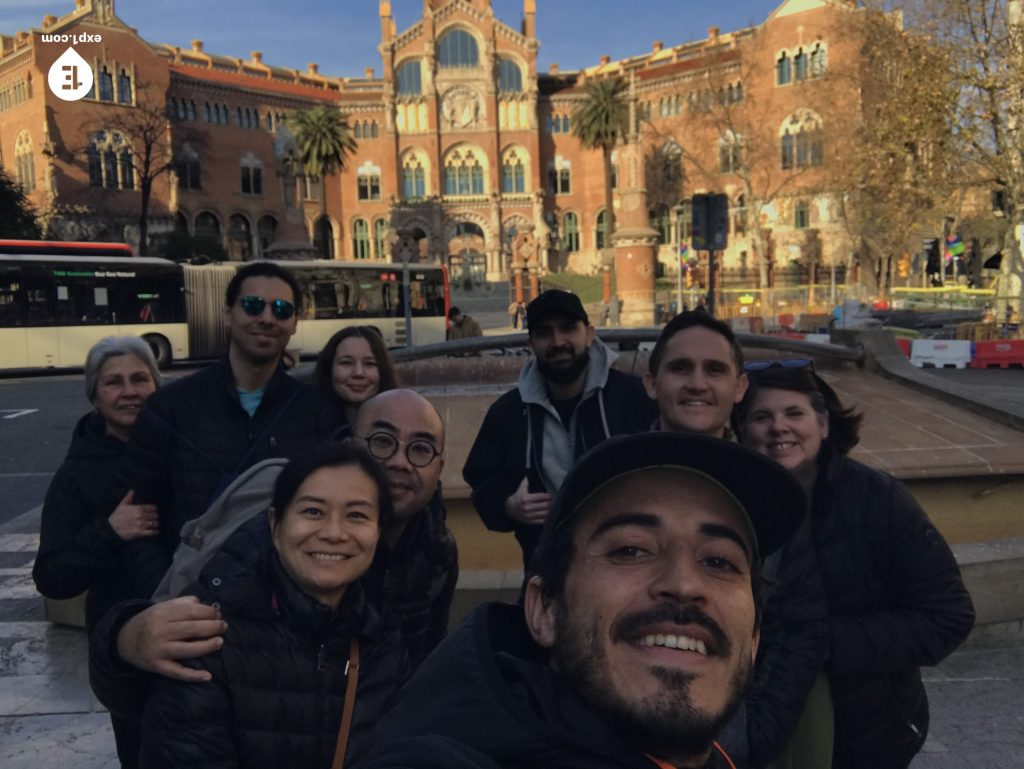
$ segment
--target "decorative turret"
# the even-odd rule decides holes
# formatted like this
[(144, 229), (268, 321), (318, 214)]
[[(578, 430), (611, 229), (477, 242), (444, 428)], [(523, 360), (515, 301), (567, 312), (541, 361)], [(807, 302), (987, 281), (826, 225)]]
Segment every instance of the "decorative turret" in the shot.
[(532, 39), (536, 37), (536, 0), (524, 0), (522, 26), (522, 34), (526, 37)]
[(380, 0), (379, 7), (379, 12), (381, 27), (381, 41), (388, 44), (394, 37), (395, 25), (392, 15), (391, 4), (390, 0)]

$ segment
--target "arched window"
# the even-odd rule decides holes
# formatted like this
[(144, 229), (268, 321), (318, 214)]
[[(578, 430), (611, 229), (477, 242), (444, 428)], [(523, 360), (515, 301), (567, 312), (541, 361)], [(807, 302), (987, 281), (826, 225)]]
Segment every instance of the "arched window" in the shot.
[(15, 146), (16, 172), (17, 181), (26, 193), (32, 193), (36, 187), (36, 183), (31, 139), (26, 131), (22, 131), (18, 135)]
[(572, 212), (568, 212), (563, 219), (563, 231), (562, 235), (563, 247), (567, 252), (572, 253), (579, 251), (580, 245), (578, 215)]
[(386, 260), (386, 235), (388, 228), (388, 222), (384, 219), (377, 219), (374, 223), (374, 231), (375, 253), (376, 258), (382, 261)]
[(174, 220), (174, 227), (176, 231), (186, 233), (188, 232), (188, 219), (182, 211), (178, 211), (175, 215)]
[(263, 195), (263, 164), (252, 153), (248, 153), (242, 158), (240, 167), (241, 177), (241, 193), (247, 195)]
[(98, 90), (99, 94), (99, 100), (103, 101), (114, 102), (114, 90), (113, 75), (105, 64), (100, 69), (98, 75), (99, 86)]
[(134, 189), (135, 185), (133, 160), (131, 149), (118, 132), (100, 131), (93, 135), (87, 150), (87, 158), (91, 185), (112, 189)]
[(419, 60), (414, 60), (402, 64), (397, 70), (398, 92), (399, 95), (418, 95), (422, 94), (422, 85), (421, 64)]
[(791, 170), (797, 168), (817, 167), (823, 164), (823, 131), (820, 117), (809, 110), (799, 110), (791, 115), (783, 124), (780, 131), (781, 165), (784, 170)]
[(353, 125), (353, 137), (357, 139), (363, 138), (363, 133), (362, 124), (358, 122)]
[(725, 136), (719, 141), (719, 167), (720, 173), (736, 173), (742, 170), (743, 166), (743, 151), (742, 140), (731, 131), (727, 131)]
[(320, 258), (325, 259), (334, 259), (334, 242), (333, 229), (329, 219), (326, 215), (320, 217), (317, 221), (314, 227), (314, 246)]
[(438, 65), (443, 68), (460, 68), (477, 67), (479, 63), (479, 52), (478, 45), (474, 37), (467, 31), (460, 29), (448, 31), (440, 40), (437, 47)]
[(426, 162), (423, 155), (417, 151), (409, 151), (404, 155), (402, 166), (403, 198), (407, 200), (419, 200), (425, 197), (427, 193), (426, 180)]
[(178, 153), (175, 165), (175, 169), (178, 179), (178, 188), (185, 190), (201, 190), (201, 173), (199, 155), (193, 148), (186, 143)]
[(368, 259), (370, 256), (370, 248), (369, 229), (366, 220), (362, 219), (356, 219), (353, 223), (352, 234), (353, 232), (353, 250), (354, 258), (359, 259)]
[(379, 126), (377, 122), (373, 121), (370, 128), (370, 134), (371, 138), (379, 138)]
[(737, 198), (732, 213), (732, 223), (733, 235), (737, 237), (742, 237), (746, 235), (748, 214), (745, 195), (741, 194)]
[(802, 50), (799, 50), (794, 58), (795, 79), (798, 81), (806, 80), (809, 73), (809, 58), (806, 52)]
[(606, 212), (603, 210), (598, 213), (596, 222), (595, 241), (597, 249), (603, 249), (610, 246), (610, 242), (607, 231), (608, 227)]
[(357, 196), (359, 201), (376, 201), (381, 199), (381, 168), (368, 161), (367, 161), (357, 169)]
[(219, 241), (221, 236), (221, 231), (219, 219), (212, 212), (202, 212), (197, 216), (195, 224), (195, 235), (198, 237), (206, 237), (215, 239)]
[(523, 90), (523, 83), (522, 72), (518, 64), (512, 60), (503, 58), (498, 62), (498, 86), (499, 92), (506, 93), (521, 93)]
[(445, 195), (485, 195), (484, 171), (483, 166), (473, 149), (461, 148), (453, 151), (447, 157), (445, 167)]
[(806, 201), (800, 201), (796, 203), (794, 210), (794, 227), (797, 229), (807, 229), (810, 225), (810, 207)]
[(265, 254), (267, 250), (276, 240), (277, 221), (273, 216), (265, 215), (258, 221), (257, 228), (257, 237), (261, 255)]
[(777, 86), (786, 85), (792, 82), (792, 62), (787, 53), (783, 53), (776, 63), (776, 70)]
[(571, 180), (571, 162), (560, 155), (557, 155), (554, 163), (548, 170), (548, 184), (549, 192), (554, 195), (564, 195), (571, 194), (572, 185)]
[(229, 254), (233, 261), (249, 261), (252, 257), (252, 242), (250, 225), (247, 218), (239, 214), (234, 214), (229, 218), (228, 243)]
[(124, 104), (133, 104), (132, 79), (125, 68), (121, 68), (118, 77), (118, 102)]
[(827, 49), (822, 43), (818, 43), (813, 48), (810, 55), (810, 76), (815, 78), (823, 76), (827, 69)]
[(523, 151), (516, 148), (508, 149), (503, 155), (502, 164), (502, 192), (507, 194), (526, 193), (526, 170)]

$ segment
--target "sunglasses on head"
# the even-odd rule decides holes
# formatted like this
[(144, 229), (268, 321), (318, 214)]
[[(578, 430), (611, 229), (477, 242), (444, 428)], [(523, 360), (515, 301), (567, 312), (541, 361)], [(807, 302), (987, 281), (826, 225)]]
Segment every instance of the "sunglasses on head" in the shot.
[(805, 358), (792, 358), (794, 359), (771, 360), (749, 361), (744, 364), (744, 371), (749, 373), (764, 371), (773, 368), (795, 369), (810, 368), (813, 370), (813, 360)]
[[(253, 316), (258, 316), (262, 314), (267, 304), (267, 300), (259, 296), (243, 296), (238, 301), (238, 303), (246, 314)], [(273, 316), (279, 320), (287, 320), (291, 318), (295, 311), (295, 305), (289, 302), (281, 299), (277, 299), (270, 302), (271, 311)]]

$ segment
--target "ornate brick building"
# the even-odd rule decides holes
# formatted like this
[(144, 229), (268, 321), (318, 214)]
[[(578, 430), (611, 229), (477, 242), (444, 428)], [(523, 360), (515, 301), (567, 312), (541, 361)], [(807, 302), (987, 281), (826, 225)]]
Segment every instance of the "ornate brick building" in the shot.
[[(265, 253), (274, 243), (314, 242), (322, 254), (341, 259), (393, 258), (408, 250), (449, 263), (456, 277), (501, 280), (516, 271), (567, 269), (590, 273), (601, 269), (601, 249), (615, 245), (620, 256), (649, 261), (652, 253), (674, 271), (679, 247), (691, 234), (688, 198), (699, 191), (724, 192), (731, 198), (730, 243), (723, 260), (727, 279), (755, 285), (775, 270), (847, 263), (850, 255), (827, 183), (830, 131), (860, 107), (855, 88), (827, 75), (838, 67), (856, 67), (857, 47), (840, 36), (843, 14), (857, 13), (853, 0), (786, 0), (758, 26), (730, 33), (711, 28), (706, 39), (674, 46), (655, 42), (649, 52), (576, 71), (537, 71), (536, 0), (525, 0), (518, 29), (497, 19), (488, 0), (424, 0), (422, 18), (406, 30), (397, 30), (389, 0), (379, 0), (381, 76), (368, 67), (362, 78), (322, 75), (315, 64), (303, 72), (268, 65), (257, 50), (246, 59), (208, 53), (197, 39), (189, 50), (145, 41), (116, 16), (113, 0), (77, 0), (75, 9), (63, 17), (46, 16), (40, 28), (0, 37), (0, 160), (21, 181), (58, 236), (138, 240), (140, 158), (119, 129), (124, 117), (156, 103), (167, 124), (155, 150), (166, 159), (175, 147), (174, 172), (155, 179), (150, 208), (151, 235), (176, 227), (220, 237), (237, 259)], [(572, 132), (572, 114), (589, 79), (622, 76), (629, 83), (632, 133), (615, 154), (617, 239), (606, 234), (601, 152), (583, 148)], [(295, 151), (287, 116), (318, 104), (336, 104), (347, 117), (359, 146), (343, 173), (328, 180), (324, 202), (317, 181), (294, 176), (286, 159)], [(95, 72), (94, 91), (81, 102), (62, 102), (45, 87), (49, 66), (66, 48), (53, 37), (86, 33), (103, 39), (74, 46)]]

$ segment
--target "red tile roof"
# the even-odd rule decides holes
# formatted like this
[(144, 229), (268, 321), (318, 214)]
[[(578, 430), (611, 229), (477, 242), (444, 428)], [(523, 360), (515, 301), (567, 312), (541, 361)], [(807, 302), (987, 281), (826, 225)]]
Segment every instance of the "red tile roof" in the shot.
[(275, 79), (227, 72), (180, 64), (172, 62), (169, 67), (173, 73), (197, 80), (264, 91), (333, 103), (339, 101), (339, 92), (296, 83), (288, 83)]

